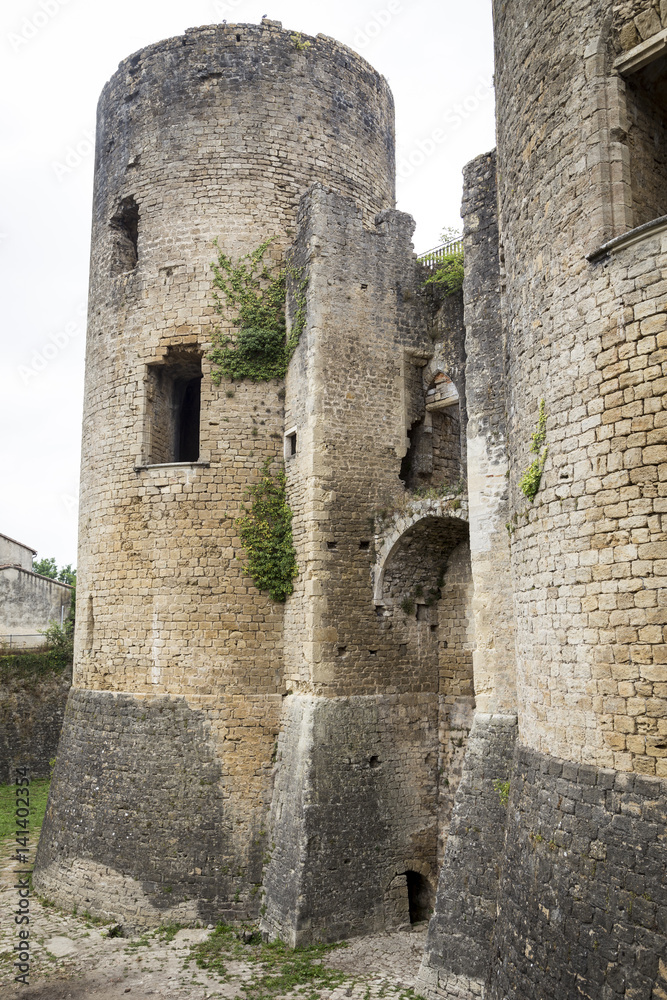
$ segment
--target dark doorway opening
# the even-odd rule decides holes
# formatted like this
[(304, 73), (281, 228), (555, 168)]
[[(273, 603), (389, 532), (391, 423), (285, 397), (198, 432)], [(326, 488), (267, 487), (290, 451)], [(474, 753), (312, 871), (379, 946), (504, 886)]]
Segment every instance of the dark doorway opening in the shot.
[(406, 876), (408, 895), (409, 912), (410, 924), (417, 923), (430, 919), (434, 904), (434, 892), (429, 882), (421, 873), (413, 871), (406, 871)]
[(175, 387), (177, 397), (176, 402), (176, 462), (195, 462), (199, 459), (200, 441), (200, 412), (201, 376), (185, 382), (177, 383)]

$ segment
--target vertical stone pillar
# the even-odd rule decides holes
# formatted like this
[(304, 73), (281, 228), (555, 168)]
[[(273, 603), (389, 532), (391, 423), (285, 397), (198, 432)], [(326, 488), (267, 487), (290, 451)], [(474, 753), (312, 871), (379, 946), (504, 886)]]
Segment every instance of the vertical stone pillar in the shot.
[(509, 495), (504, 339), (502, 326), (495, 159), (495, 151), (473, 160), (465, 169), (463, 203), (465, 268), (464, 315), (466, 330), (466, 393), (468, 409), (467, 439), (471, 556), (474, 590), (473, 607), (476, 647), (473, 656), (476, 712), (466, 751), (462, 780), (457, 791), (440, 880), (417, 989), (430, 998), (471, 998), (481, 996), (489, 962), (489, 942), (494, 926), (506, 813), (498, 793), (510, 776), (516, 732), (514, 617), (510, 566)]

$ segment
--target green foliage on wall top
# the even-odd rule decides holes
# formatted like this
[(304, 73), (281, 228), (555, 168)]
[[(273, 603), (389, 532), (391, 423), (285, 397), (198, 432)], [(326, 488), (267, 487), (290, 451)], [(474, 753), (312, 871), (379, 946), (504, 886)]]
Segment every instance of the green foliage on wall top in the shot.
[(259, 482), (248, 488), (248, 494), (252, 501), (251, 505), (236, 522), (247, 557), (247, 568), (258, 590), (268, 591), (273, 601), (284, 602), (293, 591), (293, 581), (298, 571), (292, 535), (292, 513), (286, 499), (286, 479), (284, 470), (280, 470), (275, 476), (270, 473), (271, 458), (263, 463)]
[(532, 434), (530, 452), (537, 456), (524, 472), (519, 482), (519, 488), (529, 500), (533, 502), (539, 488), (548, 450), (546, 443), (546, 429), (547, 417), (544, 399), (541, 399), (539, 405), (538, 423), (535, 432)]
[(438, 266), (434, 273), (425, 281), (425, 285), (434, 285), (441, 289), (446, 296), (454, 295), (462, 289), (464, 278), (464, 253), (462, 249), (443, 255), (440, 259)]
[[(227, 315), (231, 311), (239, 331), (233, 339), (217, 331), (213, 336), (214, 346), (208, 358), (215, 364), (211, 379), (218, 385), (223, 377), (240, 380), (247, 379), (257, 382), (284, 377), (305, 323), (305, 289), (308, 281), (302, 278), (302, 271), (288, 263), (281, 267), (269, 265), (264, 258), (275, 237), (271, 237), (236, 263), (215, 244), (218, 250), (218, 262), (212, 262), (214, 294), (217, 313)], [(292, 280), (297, 308), (289, 337), (286, 333), (285, 305), (288, 278)]]

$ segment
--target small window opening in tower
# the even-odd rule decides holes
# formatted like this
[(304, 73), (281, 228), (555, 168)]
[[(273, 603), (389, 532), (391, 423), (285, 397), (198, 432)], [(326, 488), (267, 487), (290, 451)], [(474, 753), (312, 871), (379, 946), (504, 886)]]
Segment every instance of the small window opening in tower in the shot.
[(287, 459), (293, 457), (297, 452), (297, 434), (296, 430), (292, 430), (285, 434), (284, 447), (284, 458)]
[(627, 106), (629, 127), (626, 139), (629, 155), (633, 226), (643, 225), (667, 214), (667, 88), (667, 56), (663, 55), (645, 65), (624, 74), (627, 88)]
[(146, 464), (190, 463), (198, 461), (200, 449), (201, 387), (202, 376), (200, 355), (186, 350), (170, 350), (163, 364), (149, 365), (147, 375), (146, 448)]
[(413, 427), (407, 433), (409, 443), (407, 451), (401, 462), (399, 474), (399, 478), (404, 485), (408, 487), (414, 458)]
[(429, 882), (421, 873), (413, 871), (406, 871), (406, 877), (408, 894), (409, 916), (411, 924), (418, 923), (429, 919), (433, 910), (434, 900), (433, 890)]
[(113, 239), (112, 273), (116, 275), (133, 270), (136, 266), (138, 259), (139, 208), (133, 196), (128, 196), (122, 200), (116, 212), (110, 221)]

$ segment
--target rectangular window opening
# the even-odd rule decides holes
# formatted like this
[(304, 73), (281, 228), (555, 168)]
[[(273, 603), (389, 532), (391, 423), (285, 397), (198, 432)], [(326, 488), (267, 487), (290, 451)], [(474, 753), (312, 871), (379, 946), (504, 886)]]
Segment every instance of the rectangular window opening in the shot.
[(170, 350), (164, 364), (148, 365), (147, 390), (148, 399), (147, 412), (147, 464), (194, 463), (199, 460), (200, 449), (201, 397), (202, 372), (200, 355), (193, 352)]
[(637, 69), (625, 73), (628, 120), (627, 144), (629, 153), (633, 227), (643, 225), (667, 214), (667, 55), (663, 54)]
[(295, 429), (285, 434), (284, 449), (284, 455), (285, 459), (290, 458), (297, 454), (297, 433)]

